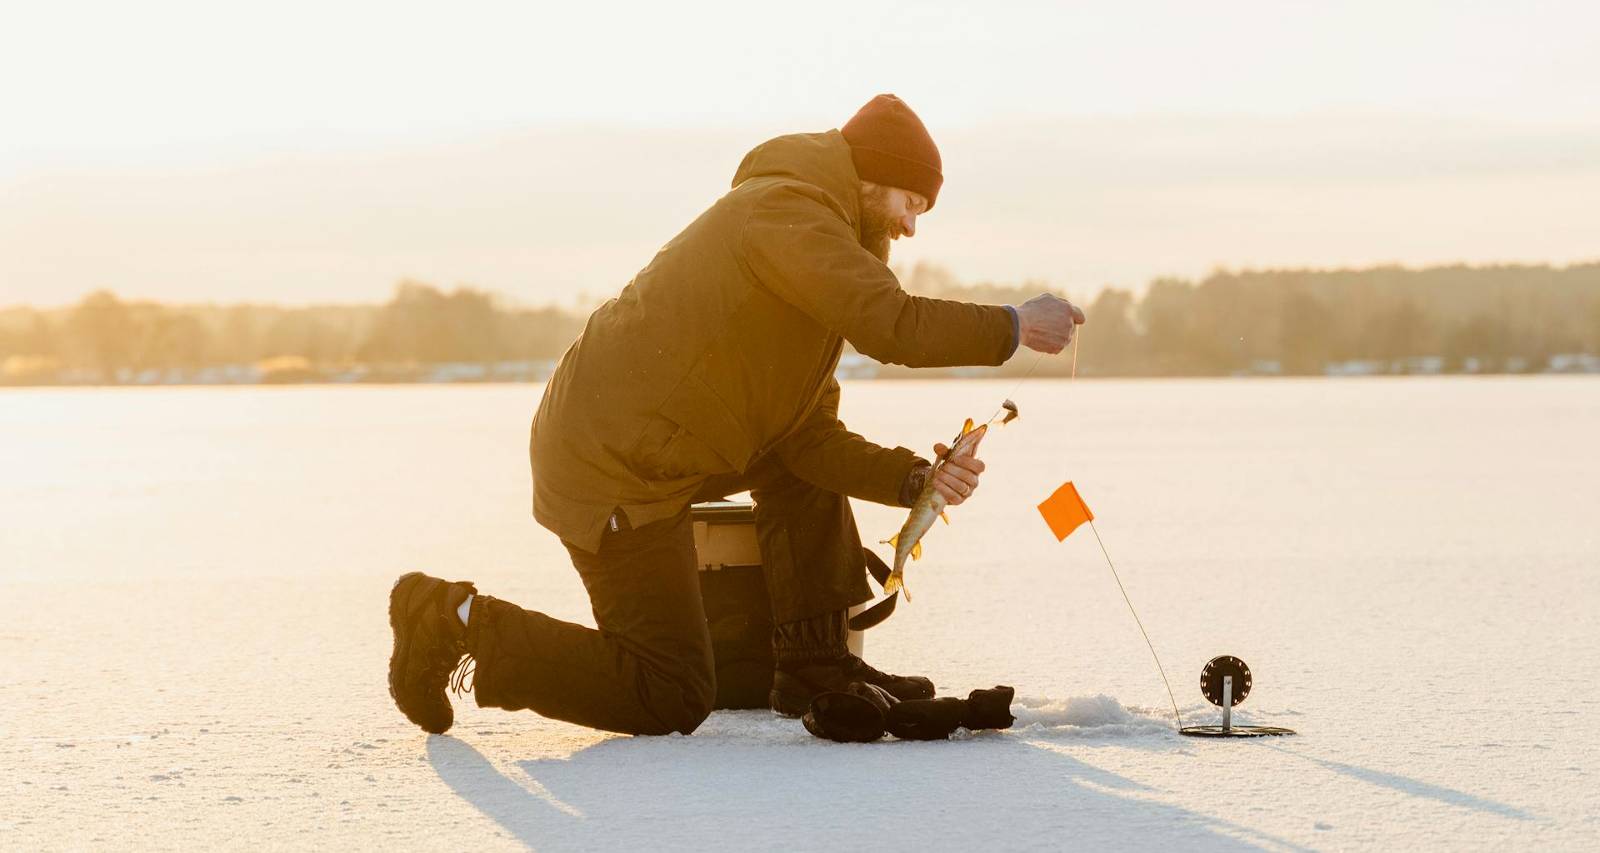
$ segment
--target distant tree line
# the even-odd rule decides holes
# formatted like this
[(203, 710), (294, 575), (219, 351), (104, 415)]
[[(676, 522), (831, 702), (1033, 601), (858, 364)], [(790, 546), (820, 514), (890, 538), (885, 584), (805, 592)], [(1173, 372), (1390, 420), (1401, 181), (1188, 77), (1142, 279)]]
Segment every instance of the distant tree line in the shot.
[(25, 308), (0, 309), (0, 363), (13, 378), (31, 369), (88, 371), (110, 381), (126, 373), (153, 370), (189, 370), (218, 365), (248, 365), (295, 360), (314, 368), (335, 368), (358, 364), (385, 367), (447, 363), (478, 363), (556, 359), (578, 335), (586, 318), (556, 307), (529, 308), (506, 305), (490, 293), (464, 286), (448, 293), (428, 285), (409, 281), (400, 283), (390, 301), (382, 305), (331, 305), (299, 307), (247, 304), (224, 306), (125, 302), (106, 290), (93, 293), (71, 308), (48, 311)]
[[(1197, 282), (1172, 278), (1157, 279), (1140, 295), (1108, 287), (1084, 305), (1088, 319), (1080, 344), (1078, 373), (1105, 376), (1209, 376), (1258, 373), (1293, 375), (1321, 374), (1347, 364), (1353, 372), (1535, 372), (1573, 360), (1562, 356), (1600, 357), (1600, 262), (1562, 267), (1541, 265), (1449, 266), (1415, 269), (1391, 266), (1354, 270), (1217, 271)], [(938, 267), (920, 266), (901, 273), (907, 291), (968, 301), (1019, 304), (1048, 288), (1036, 283), (962, 285)], [(1060, 374), (1071, 368), (1069, 358), (1043, 361), (1036, 374)], [(1001, 374), (1026, 370), (1032, 358), (1013, 358)]]
[[(1562, 267), (1526, 265), (1409, 269), (1217, 271), (1202, 280), (1158, 279), (1142, 293), (1104, 288), (1089, 303), (1077, 371), (1090, 376), (1205, 376), (1250, 373), (1319, 374), (1347, 364), (1366, 365), (1360, 372), (1511, 372), (1544, 370), (1570, 356), (1600, 357), (1600, 262)], [(250, 365), (290, 359), (317, 371), (362, 365), (483, 364), (556, 360), (582, 330), (586, 316), (558, 307), (529, 308), (511, 305), (482, 290), (464, 287), (448, 292), (417, 282), (402, 282), (384, 305), (275, 306), (271, 305), (172, 305), (125, 301), (106, 291), (93, 293), (71, 308), (44, 310), (22, 307), (0, 309), (0, 383), (49, 382), (69, 373), (79, 381), (123, 382), (131, 372), (195, 370), (215, 365)], [(962, 283), (938, 266), (920, 264), (899, 274), (909, 292), (971, 302), (1019, 304), (1049, 288), (1041, 283)], [(951, 371), (963, 375), (1005, 375), (1026, 370), (1033, 360), (1024, 356), (993, 372)], [(1042, 362), (1037, 375), (1064, 374), (1071, 360), (1059, 357)], [(911, 375), (908, 369), (889, 366), (879, 376)]]

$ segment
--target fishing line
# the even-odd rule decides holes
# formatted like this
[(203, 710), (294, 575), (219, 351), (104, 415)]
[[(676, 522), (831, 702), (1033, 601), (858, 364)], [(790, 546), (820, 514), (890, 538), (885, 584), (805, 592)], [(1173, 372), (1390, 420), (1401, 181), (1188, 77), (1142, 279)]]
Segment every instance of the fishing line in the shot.
[[(1010, 399), (1016, 390), (1038, 365), (1042, 359), (1044, 352), (1039, 350), (1031, 365), (1006, 394), (1001, 405), (986, 423), (993, 423), (1007, 408), (1006, 404), (1011, 402)], [(956, 442), (960, 438), (959, 434), (956, 439), (951, 442), (944, 454), (937, 458), (936, 463), (943, 463), (954, 450)], [(1073, 348), (1073, 373), (1075, 377), (1077, 345), (1075, 337)]]
[[(1025, 373), (1017, 381), (1003, 399), (1009, 401), (1017, 389), (1022, 383), (1033, 371), (1037, 367), (1045, 353), (1042, 351), (1038, 351), (1033, 362)], [(1003, 403), (989, 420), (993, 421), (995, 417), (998, 417), (1005, 408)], [(1073, 364), (1075, 373), (1076, 357), (1076, 338), (1074, 344), (1074, 349)]]
[[(1041, 361), (1045, 352), (1038, 351), (1031, 365), (1017, 381), (1007, 393), (1003, 399), (1010, 400), (1025, 379), (1029, 377)], [(1083, 333), (1081, 325), (1074, 328), (1071, 362), (1071, 379), (1075, 379), (1078, 356), (1078, 347)], [(1005, 408), (1003, 403), (989, 420), (992, 422)]]
[(1076, 329), (1074, 336), (1070, 380), (1075, 380), (1079, 346), (1083, 333), (1082, 329)]

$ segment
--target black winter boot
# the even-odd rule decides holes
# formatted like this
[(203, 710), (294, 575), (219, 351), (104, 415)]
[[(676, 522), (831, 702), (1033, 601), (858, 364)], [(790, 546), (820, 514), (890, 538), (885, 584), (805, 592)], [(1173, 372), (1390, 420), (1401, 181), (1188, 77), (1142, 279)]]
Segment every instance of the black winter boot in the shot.
[(443, 734), (453, 724), (453, 711), (446, 692), (451, 673), (465, 654), (465, 629), (455, 612), (468, 595), (476, 594), (476, 588), (469, 582), (448, 582), (416, 571), (401, 576), (392, 587), (389, 604), (389, 617), (394, 639), (388, 677), (391, 696), (408, 719), (430, 733)]
[(934, 693), (932, 681), (920, 676), (899, 676), (881, 672), (848, 652), (848, 610), (840, 610), (815, 617), (781, 624), (774, 630), (774, 652), (776, 663), (773, 686), (769, 698), (771, 708), (782, 716), (799, 717), (807, 712), (814, 698), (826, 692), (847, 692), (851, 682), (862, 682), (880, 688), (898, 700), (931, 698)]
[(990, 689), (976, 689), (969, 693), (967, 710), (960, 723), (963, 727), (974, 731), (984, 729), (1009, 729), (1016, 719), (1009, 710), (1016, 691), (1010, 686), (998, 685)]
[(825, 692), (815, 697), (802, 719), (803, 726), (815, 736), (840, 742), (853, 743), (865, 743), (881, 739), (885, 733), (884, 716), (898, 700), (880, 688), (860, 682), (852, 682), (845, 692)]
[(887, 732), (903, 740), (934, 740), (945, 739), (958, 728), (967, 709), (967, 700), (952, 697), (903, 702), (892, 707), (886, 715), (885, 724)]
[(851, 678), (881, 688), (900, 701), (932, 698), (936, 690), (931, 680), (922, 676), (903, 676), (885, 673), (872, 667), (854, 655), (850, 655), (847, 670)]
[(951, 697), (900, 702), (885, 710), (884, 725), (887, 733), (904, 740), (944, 740), (959, 727), (970, 730), (1010, 728), (1014, 720), (1009, 709), (1015, 690), (1008, 686), (997, 686), (991, 689), (972, 690), (966, 700)]

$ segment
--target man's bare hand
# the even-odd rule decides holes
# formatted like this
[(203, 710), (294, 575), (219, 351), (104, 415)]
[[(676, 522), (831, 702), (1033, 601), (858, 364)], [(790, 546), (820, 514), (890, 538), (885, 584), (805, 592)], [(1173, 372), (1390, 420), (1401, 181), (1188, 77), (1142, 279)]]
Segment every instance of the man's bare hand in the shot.
[[(974, 456), (961, 456), (949, 460), (933, 472), (933, 485), (936, 491), (941, 494), (949, 505), (959, 505), (974, 492), (978, 485), (979, 477), (986, 465)], [(939, 458), (948, 451), (948, 447), (942, 443), (935, 443), (934, 448), (935, 458)]]
[(1017, 308), (1021, 344), (1031, 349), (1048, 354), (1056, 354), (1071, 344), (1077, 325), (1083, 324), (1086, 318), (1082, 310), (1054, 294), (1042, 293)]

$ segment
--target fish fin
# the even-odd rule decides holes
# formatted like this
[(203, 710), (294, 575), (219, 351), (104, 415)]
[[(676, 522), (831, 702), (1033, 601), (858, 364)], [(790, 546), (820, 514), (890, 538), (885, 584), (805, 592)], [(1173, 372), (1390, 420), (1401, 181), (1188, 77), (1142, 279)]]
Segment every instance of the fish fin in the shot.
[(879, 540), (880, 544), (889, 544), (893, 547), (897, 547), (898, 543), (898, 533), (890, 538), (885, 540)]
[(950, 522), (946, 513), (941, 511), (939, 515), (942, 520), (949, 526)]
[(960, 434), (964, 435), (972, 431), (973, 427), (973, 421), (970, 417), (965, 420), (965, 422)]
[(919, 560), (922, 552), (922, 547), (920, 541), (917, 542), (912, 545), (911, 555), (913, 560)]
[(898, 569), (891, 572), (883, 584), (883, 591), (886, 595), (891, 594), (900, 589), (903, 584), (901, 570)]

